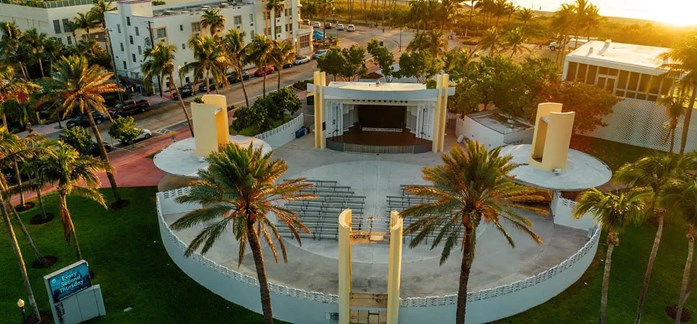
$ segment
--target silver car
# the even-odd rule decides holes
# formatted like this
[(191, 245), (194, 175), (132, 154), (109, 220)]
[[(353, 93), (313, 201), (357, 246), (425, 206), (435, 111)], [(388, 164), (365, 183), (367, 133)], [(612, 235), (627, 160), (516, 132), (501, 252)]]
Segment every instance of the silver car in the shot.
[(305, 55), (301, 56), (296, 57), (293, 63), (294, 65), (298, 65), (307, 63), (311, 61), (310, 57)]

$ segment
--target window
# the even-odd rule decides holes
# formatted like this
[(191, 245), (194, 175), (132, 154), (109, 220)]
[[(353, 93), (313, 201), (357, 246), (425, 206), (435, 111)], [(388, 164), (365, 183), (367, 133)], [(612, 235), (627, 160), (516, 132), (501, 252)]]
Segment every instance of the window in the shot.
[(67, 42), (68, 45), (72, 45), (72, 38), (71, 36), (67, 36), (66, 38)]
[(183, 31), (183, 25), (180, 25), (180, 31)]
[(200, 22), (196, 22), (192, 23), (192, 32), (195, 33), (200, 32), (201, 26), (200, 27)]
[(126, 70), (127, 70), (127, 62), (125, 61), (121, 62), (123, 63), (123, 69)]
[(253, 25), (254, 21), (254, 14), (249, 14), (250, 25), (254, 26)]
[(67, 32), (71, 32), (70, 23), (69, 19), (62, 19), (63, 31), (67, 33)]
[(630, 73), (629, 83), (627, 87), (628, 90), (633, 91), (637, 91), (638, 82), (640, 74), (633, 72)]
[(186, 47), (185, 43), (182, 43), (182, 48), (183, 50), (187, 48)]
[(134, 44), (133, 37), (132, 35), (129, 35), (129, 42), (132, 46)]
[(135, 35), (138, 36), (139, 36), (139, 29), (136, 25), (135, 30)]
[(585, 81), (586, 84), (595, 84), (596, 80), (596, 75), (598, 67), (593, 65), (589, 65), (587, 75)]
[(574, 81), (575, 79), (576, 72), (577, 66), (578, 64), (574, 62), (569, 62), (568, 66), (567, 73), (566, 81)]
[(132, 54), (132, 60), (135, 64), (136, 60), (136, 55), (134, 54)]
[(131, 26), (131, 22), (130, 17), (126, 17), (127, 25), (127, 26)]
[(641, 74), (638, 91), (641, 92), (648, 92), (649, 88), (650, 75), (645, 74)]
[(234, 17), (235, 23), (235, 25), (242, 25), (242, 16), (236, 16)]
[(299, 40), (301, 49), (302, 48), (306, 48), (310, 46), (310, 35), (302, 35)]
[(124, 46), (124, 44), (122, 43), (120, 43), (120, 48), (121, 52), (125, 51)]
[(60, 21), (58, 20), (53, 20), (54, 27), (54, 31), (56, 34), (60, 34), (61, 32)]
[(622, 90), (626, 90), (627, 88), (627, 84), (628, 80), (629, 72), (625, 71), (620, 71), (619, 76), (619, 78), (617, 88)]
[(277, 34), (281, 33), (281, 30), (282, 26), (276, 26), (275, 29), (275, 33)]
[(166, 28), (159, 28), (155, 30), (156, 32), (156, 38), (166, 38), (167, 36)]
[(578, 67), (578, 71), (576, 76), (575, 81), (580, 82), (585, 82), (586, 72), (588, 65), (584, 64), (579, 64)]
[(121, 32), (121, 29), (120, 24), (117, 24), (117, 31), (120, 35)]
[(142, 47), (140, 45), (137, 47), (138, 53), (140, 55), (142, 55)]

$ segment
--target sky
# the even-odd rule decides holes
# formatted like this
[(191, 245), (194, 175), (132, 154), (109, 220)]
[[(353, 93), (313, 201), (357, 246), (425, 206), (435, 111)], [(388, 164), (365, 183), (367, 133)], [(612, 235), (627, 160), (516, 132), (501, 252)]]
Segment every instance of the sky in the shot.
[[(598, 6), (601, 15), (632, 18), (647, 19), (669, 24), (684, 26), (689, 25), (697, 25), (697, 0), (591, 0), (590, 2)], [(556, 11), (562, 3), (570, 3), (574, 0), (513, 0), (516, 5), (543, 11)]]

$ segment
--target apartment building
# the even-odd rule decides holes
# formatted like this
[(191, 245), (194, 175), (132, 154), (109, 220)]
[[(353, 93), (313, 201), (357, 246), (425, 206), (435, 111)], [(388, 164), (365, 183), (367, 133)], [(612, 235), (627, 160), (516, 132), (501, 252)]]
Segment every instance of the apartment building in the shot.
[[(144, 61), (144, 52), (160, 41), (177, 47), (175, 66), (179, 68), (194, 60), (193, 53), (188, 47), (188, 42), (194, 34), (209, 32), (201, 29), (200, 20), (204, 10), (217, 8), (225, 19), (225, 30), (235, 28), (245, 32), (248, 43), (255, 34), (265, 34), (273, 39), (271, 13), (265, 10), (265, 0), (236, 0), (240, 2), (203, 1), (163, 5), (154, 7), (151, 1), (143, 0), (124, 0), (117, 3), (117, 10), (105, 13), (105, 19), (112, 46), (116, 70), (120, 76), (138, 84), (142, 81), (141, 65)], [(297, 53), (311, 53), (311, 29), (300, 29), (299, 0), (287, 0), (285, 11), (276, 13), (276, 38), (282, 40), (289, 39), (295, 44)], [(182, 74), (180, 80), (178, 71), (175, 71), (175, 81), (177, 85), (193, 82), (193, 73)], [(162, 87), (166, 90), (168, 80), (164, 80)]]
[[(669, 94), (675, 83), (673, 79), (665, 77), (666, 70), (661, 67), (664, 63), (658, 56), (670, 50), (667, 48), (610, 42), (612, 41), (591, 41), (568, 54), (565, 58), (562, 80), (579, 82), (602, 87), (622, 100), (613, 107), (613, 112), (605, 117), (603, 121), (607, 126), (601, 127), (587, 135), (612, 141), (661, 150), (668, 151), (670, 144), (666, 139), (667, 132), (665, 107), (659, 103), (659, 98)], [(689, 132), (686, 150), (697, 150), (697, 114), (693, 114)], [(677, 135), (682, 133), (683, 125), (681, 121), (677, 129)], [(674, 150), (679, 149), (679, 139), (675, 145)]]

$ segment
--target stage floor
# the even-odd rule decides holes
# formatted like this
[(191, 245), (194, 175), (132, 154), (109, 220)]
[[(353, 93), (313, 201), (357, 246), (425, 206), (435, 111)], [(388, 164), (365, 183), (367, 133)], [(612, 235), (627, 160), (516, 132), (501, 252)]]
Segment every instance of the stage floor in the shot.
[(352, 127), (341, 135), (327, 138), (328, 141), (350, 144), (355, 144), (371, 146), (405, 146), (425, 144), (431, 145), (431, 141), (419, 138), (417, 138), (415, 134), (411, 133), (409, 129), (405, 128), (400, 132), (390, 131), (366, 131), (357, 126)]

